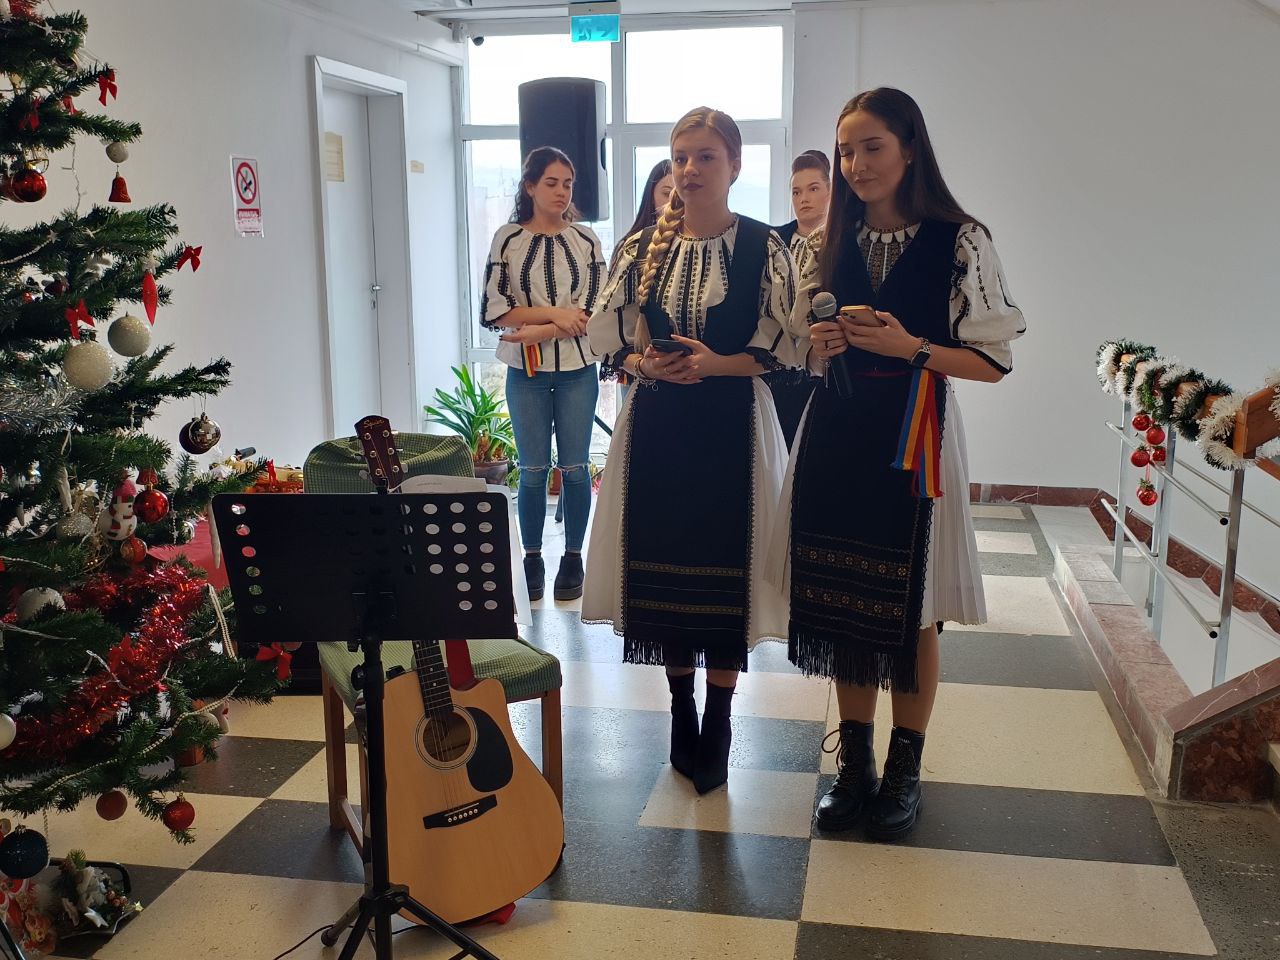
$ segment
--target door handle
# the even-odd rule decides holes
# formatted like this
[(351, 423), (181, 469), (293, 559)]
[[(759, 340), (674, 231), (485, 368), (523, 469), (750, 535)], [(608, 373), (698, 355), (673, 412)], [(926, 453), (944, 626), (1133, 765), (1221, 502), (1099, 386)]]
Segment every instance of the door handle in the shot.
[(378, 294), (382, 287), (381, 285), (375, 282), (370, 285), (370, 290), (372, 295), (371, 300), (372, 309), (377, 309), (378, 305)]

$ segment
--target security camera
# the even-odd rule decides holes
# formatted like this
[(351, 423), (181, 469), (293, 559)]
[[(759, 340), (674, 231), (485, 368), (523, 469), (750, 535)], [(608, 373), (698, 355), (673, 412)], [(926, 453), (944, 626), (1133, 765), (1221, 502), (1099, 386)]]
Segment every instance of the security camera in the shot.
[(485, 41), (485, 37), (481, 35), (472, 37), (472, 41), (474, 45), (478, 46), (482, 45)]

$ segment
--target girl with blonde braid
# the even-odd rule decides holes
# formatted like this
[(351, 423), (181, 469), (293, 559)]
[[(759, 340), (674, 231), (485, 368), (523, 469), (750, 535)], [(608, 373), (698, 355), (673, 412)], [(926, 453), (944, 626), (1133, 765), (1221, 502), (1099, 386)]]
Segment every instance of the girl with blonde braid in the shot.
[[(758, 376), (793, 361), (795, 342), (784, 332), (795, 295), (792, 260), (786, 246), (770, 227), (729, 211), (728, 193), (741, 168), (742, 139), (735, 122), (725, 113), (703, 107), (689, 112), (673, 127), (670, 164), (675, 188), (656, 225), (627, 238), (587, 330), (592, 352), (604, 357), (605, 375), (623, 371), (636, 380), (615, 429), (589, 547), (583, 610), (584, 622), (612, 622), (628, 663), (665, 665), (672, 698), (671, 764), (703, 794), (727, 782), (732, 697), (750, 647), (763, 638), (785, 636), (785, 598), (764, 580), (763, 559), (768, 523), (778, 502), (787, 454), (770, 394)], [(692, 673), (697, 666), (707, 669), (706, 702), (700, 727)]]

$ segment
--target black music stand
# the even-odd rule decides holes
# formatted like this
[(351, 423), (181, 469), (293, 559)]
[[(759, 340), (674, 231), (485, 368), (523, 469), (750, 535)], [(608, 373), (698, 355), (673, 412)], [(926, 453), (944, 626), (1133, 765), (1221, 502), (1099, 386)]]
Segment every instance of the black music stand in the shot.
[(442, 639), (517, 638), (510, 555), (508, 502), (502, 493), (376, 494), (223, 494), (213, 498), (213, 513), (224, 555), (241, 638), (265, 646), (294, 638), (347, 643), (349, 650), (363, 650), (363, 664), (352, 673), (365, 701), (369, 776), (366, 890), (347, 914), (324, 933), (322, 940), (332, 946), (348, 924), (354, 924), (338, 960), (353, 960), (365, 931), (372, 925), (376, 960), (392, 960), (390, 918), (403, 910), (463, 949), (454, 959), (498, 960), (494, 955), (411, 897), (405, 886), (392, 884), (389, 877), (383, 703), (385, 676), (379, 650), (384, 639)]

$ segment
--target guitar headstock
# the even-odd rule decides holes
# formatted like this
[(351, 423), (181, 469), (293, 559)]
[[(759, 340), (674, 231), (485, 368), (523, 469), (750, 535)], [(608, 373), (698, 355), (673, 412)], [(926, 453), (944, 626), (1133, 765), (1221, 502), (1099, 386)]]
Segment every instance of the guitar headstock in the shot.
[(367, 416), (358, 421), (355, 427), (368, 466), (370, 479), (381, 490), (395, 490), (406, 477), (399, 458), (389, 420), (380, 416)]

